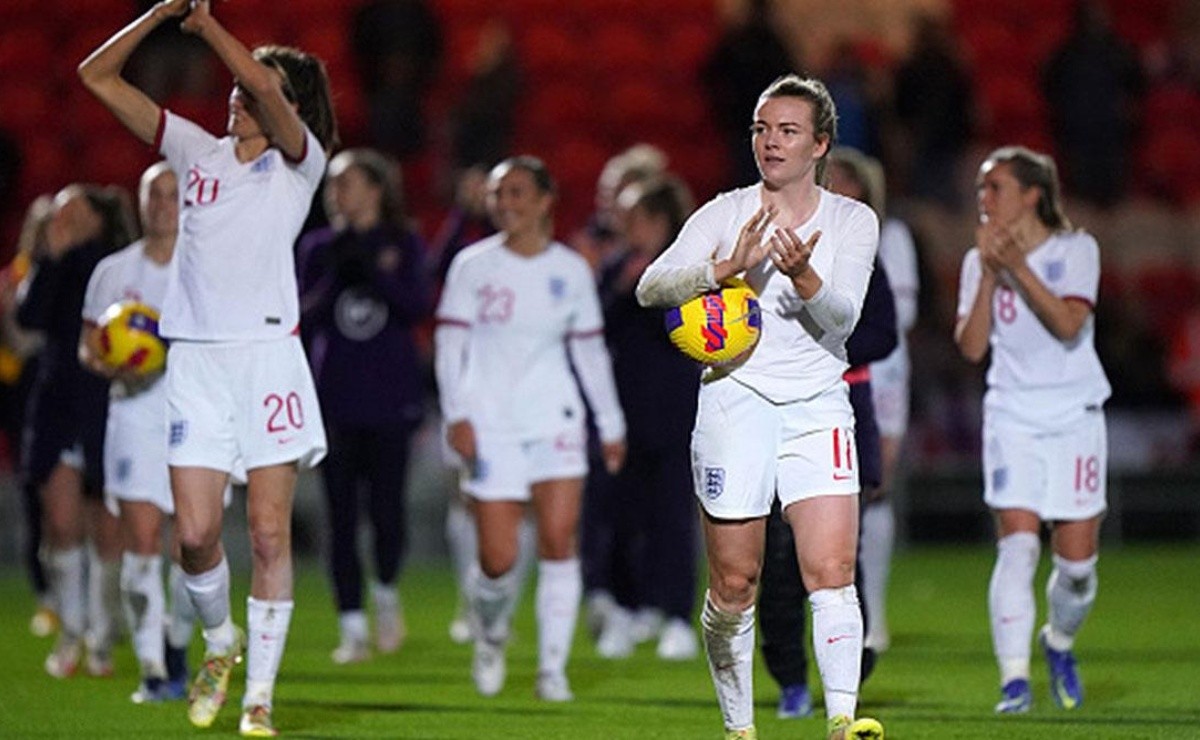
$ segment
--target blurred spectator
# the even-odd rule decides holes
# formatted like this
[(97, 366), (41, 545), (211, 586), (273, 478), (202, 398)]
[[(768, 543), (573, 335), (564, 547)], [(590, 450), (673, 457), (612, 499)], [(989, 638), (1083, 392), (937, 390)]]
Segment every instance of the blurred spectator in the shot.
[(451, 114), (450, 126), (453, 167), (457, 170), (479, 164), (491, 167), (509, 154), (515, 119), (515, 110), (521, 83), (519, 66), (509, 29), (504, 23), (494, 20), (484, 26), (472, 60), (471, 73), (461, 97)]
[(743, 186), (758, 181), (759, 174), (749, 142), (750, 117), (744, 112), (756, 110), (759, 92), (778, 77), (791, 72), (798, 72), (800, 66), (781, 38), (772, 20), (769, 0), (742, 0), (727, 4), (726, 24), (715, 48), (701, 71), (719, 129), (725, 138), (732, 168), (727, 186)]
[(949, 207), (957, 206), (961, 198), (957, 185), (958, 165), (973, 137), (973, 94), (970, 79), (942, 21), (931, 16), (918, 16), (913, 51), (897, 71), (895, 96), (897, 117), (905, 140), (896, 150), (904, 159), (897, 162), (912, 195), (935, 200)]
[(444, 282), (451, 262), (456, 254), (464, 247), (491, 235), (496, 231), (489, 218), (486, 207), (487, 185), (489, 167), (483, 164), (476, 164), (466, 168), (456, 177), (454, 202), (433, 242), (431, 253), (436, 272), (436, 281), (439, 286)]
[[(3, 431), (8, 463), (13, 463), (14, 451), (19, 444), (25, 421), (25, 409), (29, 393), (37, 373), (37, 363), (43, 340), (41, 333), (24, 330), (17, 324), (16, 315), (19, 287), (31, 270), (35, 256), (44, 249), (46, 227), (53, 212), (53, 200), (49, 195), (43, 195), (34, 200), (27, 209), (13, 260), (0, 273), (0, 427)], [(49, 636), (57, 629), (58, 617), (40, 555), (42, 536), (42, 505), (37, 484), (25, 477), (20, 484), (26, 533), (23, 545), (24, 562), (37, 602), (36, 611), (30, 623), (30, 631), (37, 637)]]
[(1075, 11), (1075, 28), (1065, 42), (1052, 56), (1043, 70), (1043, 88), (1049, 105), (1056, 148), (1064, 165), (1063, 176), (1067, 191), (1100, 206), (1111, 206), (1124, 195), (1138, 103), (1144, 91), (1144, 79), (1134, 51), (1119, 38), (1112, 28), (1104, 5), (1096, 0), (1080, 0)]
[(645, 267), (673, 241), (693, 207), (686, 185), (672, 176), (661, 176), (635, 182), (620, 191), (617, 204), (622, 215), (622, 245), (603, 268), (599, 289), (615, 382), (626, 417), (629, 450), (628, 465), (614, 476), (596, 464), (591, 467), (585, 496), (581, 532), (585, 587), (588, 598), (590, 627), (598, 633), (597, 652), (608, 659), (629, 657), (637, 643), (658, 637), (657, 655), (664, 660), (688, 660), (699, 654), (698, 640), (692, 626), (696, 589), (697, 524), (690, 464), (690, 428), (695, 416), (700, 367), (673, 347), (664, 328), (662, 311), (639, 306), (633, 291)]
[(376, 647), (385, 654), (397, 650), (405, 633), (397, 585), (406, 546), (406, 482), (411, 440), (424, 414), (424, 379), (412, 328), (433, 313), (424, 260), (424, 245), (407, 224), (395, 164), (371, 149), (348, 149), (336, 156), (328, 166), (328, 200), (335, 210), (337, 227), (309, 233), (300, 242), (298, 265), (305, 337), (329, 442), (329, 453), (322, 468), (330, 530), (332, 576), (339, 616), (340, 642), (331, 659), (339, 664), (363, 661), (369, 656), (367, 616), (363, 606), (364, 576), (357, 549), (360, 508), (368, 513), (373, 535), (374, 577), (370, 588), (374, 605)]
[(838, 114), (838, 144), (869, 155), (875, 155), (879, 152), (877, 121), (877, 112), (868, 87), (867, 72), (853, 41), (844, 37), (838, 44), (830, 66), (823, 78), (835, 103)]
[(1170, 380), (1174, 388), (1184, 396), (1187, 402), (1192, 428), (1192, 438), (1190, 442), (1193, 452), (1200, 443), (1200, 307), (1192, 309), (1182, 321), (1171, 340), (1169, 363)]
[(664, 152), (653, 145), (643, 143), (634, 145), (609, 159), (602, 170), (597, 182), (595, 198), (595, 210), (582, 231), (574, 235), (569, 244), (586, 258), (594, 272), (599, 272), (620, 244), (619, 230), (616, 221), (616, 198), (623, 188), (632, 183), (642, 181), (665, 172), (668, 160)]
[(372, 0), (359, 7), (353, 18), (352, 43), (359, 75), (368, 103), (369, 131), (375, 145), (403, 160), (422, 150), (425, 143), (424, 99), (438, 71), (443, 56), (443, 35), (438, 19), (424, 0)]
[(112, 652), (119, 612), (119, 560), (121, 552), (116, 518), (105, 508), (102, 496), (102, 455), (108, 399), (108, 381), (85, 370), (78, 359), (85, 288), (97, 262), (136, 236), (130, 198), (120, 188), (75, 184), (58, 192), (41, 247), (34, 255), (34, 267), (21, 285), (17, 319), (24, 329), (44, 332), (45, 344), (29, 396), (22, 455), (23, 484), (37, 486), (43, 507), (44, 563), (60, 620), (59, 640), (45, 662), (46, 673), (59, 679), (73, 674), (82, 663), (86, 637), (87, 671), (92, 675), (109, 675), (113, 672)]

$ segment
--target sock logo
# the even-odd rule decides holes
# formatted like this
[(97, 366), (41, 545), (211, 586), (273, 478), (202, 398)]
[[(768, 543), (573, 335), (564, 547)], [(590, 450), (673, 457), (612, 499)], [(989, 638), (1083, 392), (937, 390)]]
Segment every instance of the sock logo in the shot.
[(830, 645), (849, 639), (851, 639), (855, 636), (852, 634), (842, 634), (838, 635), (832, 636), (826, 639), (826, 643)]

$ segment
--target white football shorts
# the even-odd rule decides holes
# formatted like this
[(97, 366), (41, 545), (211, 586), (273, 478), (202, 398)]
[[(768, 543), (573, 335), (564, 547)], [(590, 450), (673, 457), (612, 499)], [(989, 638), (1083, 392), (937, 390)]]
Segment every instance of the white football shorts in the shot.
[(461, 490), (473, 498), (483, 501), (529, 501), (531, 497), (530, 485), (549, 480), (583, 478), (588, 472), (585, 429), (580, 425), (562, 429), (557, 433), (546, 437), (528, 440), (476, 430), (477, 458), (474, 465), (468, 466), (459, 461)]
[(145, 502), (153, 504), (166, 514), (173, 514), (174, 508), (171, 493), (167, 460), (167, 432), (166, 383), (162, 380), (135, 396), (110, 401), (107, 420), (104, 453), (105, 503), (116, 514), (118, 500)]
[(1069, 430), (1053, 433), (1034, 433), (1006, 421), (1002, 413), (985, 413), (983, 442), (984, 500), (992, 509), (1021, 509), (1036, 512), (1043, 521), (1078, 521), (1092, 518), (1106, 511), (1107, 453), (1107, 435), (1104, 412), (1099, 408), (1086, 413)]
[(705, 511), (714, 518), (734, 520), (767, 516), (776, 495), (785, 507), (797, 501), (824, 495), (856, 495), (859, 491), (857, 453), (854, 440), (854, 421), (846, 384), (841, 382), (814, 398), (777, 405), (729, 376), (701, 385), (696, 423), (692, 439), (692, 465), (695, 491)]
[(324, 457), (327, 447), (320, 410), (311, 373), (298, 336), (274, 341), (241, 343), (173, 341), (168, 354), (167, 373), (169, 464), (176, 467), (202, 467), (234, 473), (295, 461), (303, 467), (313, 467)]

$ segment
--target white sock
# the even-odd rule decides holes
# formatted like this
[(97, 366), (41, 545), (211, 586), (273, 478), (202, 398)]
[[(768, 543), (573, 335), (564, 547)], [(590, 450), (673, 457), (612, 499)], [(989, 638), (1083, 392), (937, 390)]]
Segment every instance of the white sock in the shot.
[(823, 589), (810, 593), (809, 600), (811, 607), (814, 654), (824, 689), (827, 716), (831, 718), (840, 715), (854, 717), (860, 680), (863, 634), (862, 618), (856, 587), (852, 584), (841, 588)]
[(50, 591), (57, 606), (62, 634), (69, 639), (81, 639), (84, 635), (87, 625), (87, 615), (86, 598), (87, 594), (86, 557), (84, 548), (80, 546), (64, 549), (48, 549), (45, 559), (45, 564), (49, 573)]
[(459, 585), (460, 593), (465, 594), (469, 591), (472, 565), (477, 561), (477, 535), (475, 521), (466, 505), (458, 501), (451, 501), (446, 516), (446, 537), (452, 562)]
[(543, 560), (539, 562), (539, 569), (536, 596), (536, 616), (538, 628), (539, 658), (539, 673), (562, 674), (565, 670), (576, 626), (582, 594), (582, 579), (580, 561), (576, 558), (555, 561)]
[(165, 615), (165, 599), (162, 580), (161, 556), (155, 555), (141, 555), (126, 551), (123, 555), (120, 576), (121, 594), (125, 615), (131, 634), (133, 647), (140, 664), (143, 678), (164, 678), (166, 674), (163, 635)]
[(398, 589), (395, 584), (384, 584), (378, 581), (372, 581), (370, 587), (370, 591), (376, 612), (387, 611), (394, 611), (398, 612), (400, 608), (400, 599)]
[(120, 561), (109, 561), (102, 559), (94, 548), (88, 547), (87, 552), (88, 573), (87, 578), (87, 640), (90, 648), (103, 652), (109, 651), (116, 640), (118, 631), (117, 619), (122, 610), (121, 602)]
[(474, 622), (474, 634), (479, 638), (483, 638), (493, 642), (502, 642), (507, 640), (512, 614), (515, 607), (515, 576), (512, 570), (494, 579), (487, 576), (476, 564), (472, 568), (469, 590), (468, 594), (471, 607), (471, 617)]
[(989, 608), (994, 650), (1000, 669), (1002, 686), (1013, 679), (1028, 679), (1032, 637), (1036, 612), (1033, 581), (1040, 553), (1040, 542), (1036, 534), (1029, 532), (1018, 532), (999, 539), (997, 546), (997, 558), (989, 585)]
[(513, 586), (514, 600), (519, 601), (534, 565), (538, 562), (537, 541), (537, 529), (533, 521), (527, 517), (522, 520), (518, 532), (518, 556), (513, 569), (515, 576), (515, 581)]
[(866, 642), (873, 647), (888, 633), (886, 603), (886, 594), (895, 535), (894, 511), (890, 499), (869, 503), (865, 506), (861, 523), (859, 565), (862, 571), (863, 591), (861, 595), (865, 603), (868, 617)]
[(272, 706), (274, 686), (285, 646), (294, 603), (290, 601), (259, 600), (249, 596), (247, 604), (249, 640), (246, 669), (246, 688), (243, 704), (243, 709), (258, 705)]
[(1055, 650), (1066, 651), (1072, 649), (1075, 636), (1091, 609), (1096, 597), (1098, 582), (1096, 571), (1097, 555), (1081, 561), (1071, 561), (1054, 554), (1053, 559), (1054, 567), (1048, 580), (1046, 590), (1049, 607), (1049, 629), (1046, 636), (1047, 643)]
[(754, 724), (753, 690), (753, 656), (755, 641), (755, 609), (753, 605), (740, 613), (721, 612), (712, 601), (710, 593), (706, 593), (705, 601), (701, 616), (702, 631), (710, 670), (726, 730), (738, 730)]
[(169, 571), (168, 581), (170, 592), (170, 603), (166, 631), (167, 643), (173, 648), (186, 649), (191, 640), (196, 618), (196, 611), (193, 605), (185, 584), (185, 575), (181, 567), (173, 562)]
[(366, 612), (361, 609), (339, 612), (339, 628), (342, 642), (366, 643), (368, 639), (368, 622)]
[(231, 614), (229, 591), (230, 587), (230, 575), (227, 561), (223, 556), (218, 565), (208, 571), (198, 574), (184, 574), (185, 587), (201, 623), (208, 653), (215, 654), (223, 654), (229, 651), (236, 639)]

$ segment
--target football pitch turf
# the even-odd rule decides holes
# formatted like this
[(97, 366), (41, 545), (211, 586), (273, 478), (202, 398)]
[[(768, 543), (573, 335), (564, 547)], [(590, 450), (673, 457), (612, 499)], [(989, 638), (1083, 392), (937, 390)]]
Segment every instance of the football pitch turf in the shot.
[[(1112, 547), (1101, 554), (1099, 600), (1076, 648), (1086, 692), (1085, 706), (1071, 713), (1056, 709), (1048, 695), (1044, 663), (1035, 649), (1033, 664), (1034, 709), (1027, 715), (998, 717), (991, 712), (999, 692), (987, 625), (986, 594), (993, 549), (980, 545), (911, 548), (897, 555), (890, 598), (892, 645), (863, 689), (860, 714), (881, 719), (891, 740), (998, 738), (1024, 740), (1200, 738), (1200, 588), (1197, 581), (1200, 543)], [(599, 659), (581, 625), (568, 671), (577, 701), (551, 706), (533, 699), (536, 643), (529, 587), (518, 612), (507, 685), (496, 699), (476, 696), (469, 675), (470, 647), (451, 644), (446, 629), (456, 598), (449, 569), (431, 566), (411, 567), (400, 582), (410, 635), (399, 653), (354, 666), (333, 666), (328, 656), (336, 641), (336, 619), (322, 568), (309, 560), (298, 564), (297, 604), (276, 696), (275, 719), (283, 737), (468, 739), (489, 738), (714, 738), (722, 737), (720, 717), (704, 660), (664, 664), (646, 644), (628, 661)], [(136, 707), (127, 700), (136, 683), (135, 661), (127, 643), (117, 649), (117, 677), (55, 680), (43, 673), (42, 661), (53, 641), (31, 637), (27, 628), (33, 604), (20, 571), (0, 569), (0, 738), (186, 738), (235, 736), (244, 670), (236, 670), (229, 703), (210, 730), (194, 730), (187, 722), (183, 703)], [(824, 719), (780, 720), (775, 717), (776, 690), (756, 654), (756, 717), (760, 738), (824, 738)], [(235, 619), (243, 624), (247, 573), (235, 565)], [(1043, 586), (1047, 568), (1045, 554), (1038, 578), (1039, 623), (1044, 610)], [(201, 650), (198, 637), (191, 652), (193, 669)]]

